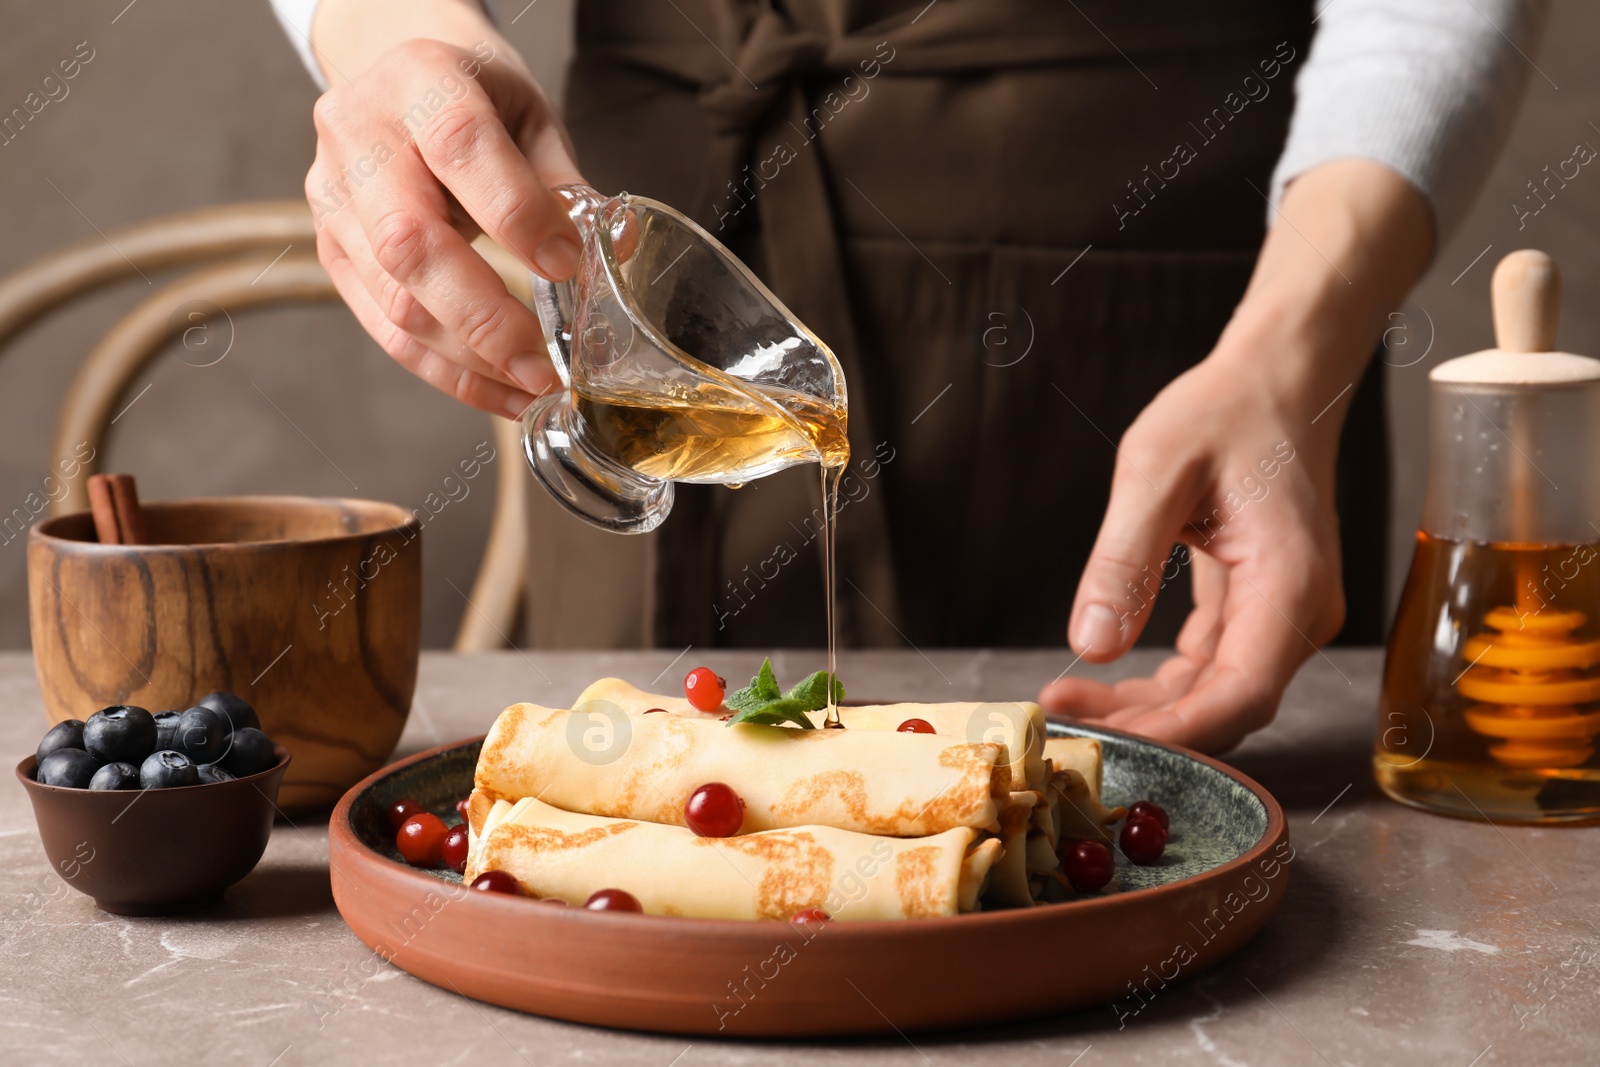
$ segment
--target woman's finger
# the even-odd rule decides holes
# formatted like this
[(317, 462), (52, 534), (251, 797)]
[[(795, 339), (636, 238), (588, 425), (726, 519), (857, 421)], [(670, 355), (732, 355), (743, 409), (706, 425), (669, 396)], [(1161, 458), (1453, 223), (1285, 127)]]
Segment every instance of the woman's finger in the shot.
[[(412, 296), (378, 265), (358, 230), (348, 248), (339, 243), (336, 237), (328, 237), (333, 249), (332, 256), (345, 259), (384, 319), (438, 355), (455, 363), (468, 372), (495, 380), (519, 392), (526, 391), (503, 370), (488, 363), (470, 349), (461, 346), (453, 335)], [(319, 238), (319, 256), (328, 264), (330, 256), (322, 256)]]
[(1142, 719), (1158, 709), (1162, 705), (1138, 704), (1123, 708), (1105, 718), (1102, 724), (1108, 727), (1146, 736), (1151, 736), (1148, 731), (1140, 729), (1138, 725)]
[[(1149, 607), (1162, 583), (1162, 570), (1196, 498), (1195, 479), (1189, 471), (1162, 472), (1154, 463), (1138, 464), (1130, 455), (1133, 450), (1125, 447), (1119, 454), (1106, 513), (1077, 590), (1067, 637), (1074, 650), (1093, 663), (1117, 658), (1133, 644), (1149, 617)], [(1159, 485), (1140, 468), (1145, 465), (1164, 480)]]
[(1264, 718), (1252, 711), (1276, 700), (1276, 694), (1262, 683), (1261, 679), (1228, 668), (1212, 672), (1181, 700), (1175, 703), (1136, 709), (1108, 724), (1155, 740), (1183, 746), (1210, 753), (1222, 753), (1232, 748), (1248, 733), (1266, 723), (1271, 713)]
[[(460, 346), (471, 350), (527, 392), (538, 393), (555, 382), (538, 322), (532, 311), (510, 294), (499, 276), (450, 224), (447, 195), (416, 153), (409, 148), (400, 151), (356, 190), (343, 214), (353, 212), (363, 237), (351, 236), (342, 217), (337, 235), (347, 250), (365, 239), (378, 266), (398, 283), (393, 307), (379, 306), (392, 322), (413, 315), (412, 297), (440, 323), (454, 344), (431, 341), (429, 346), (445, 354)], [(324, 107), (332, 92), (318, 101), (318, 134), (334, 143), (348, 143), (356, 136), (364, 115), (349, 116), (335, 106)]]
[(322, 260), (336, 288), (361, 325), (395, 361), (432, 387), (480, 410), (513, 419), (518, 417), (535, 398), (527, 392), (465, 368), (435, 351), (391, 322), (379, 308), (356, 273), (349, 257), (341, 250), (322, 255)]
[(1190, 570), (1193, 607), (1175, 642), (1176, 649), (1184, 658), (1205, 663), (1214, 657), (1220, 635), (1220, 626), (1227, 585), (1227, 565), (1208, 554), (1197, 552), (1190, 548)]
[(1204, 665), (1181, 655), (1167, 657), (1151, 676), (1130, 678), (1109, 684), (1086, 678), (1064, 676), (1046, 685), (1040, 695), (1040, 703), (1047, 711), (1079, 718), (1104, 718), (1124, 711), (1130, 707), (1147, 707), (1170, 702), (1187, 690), (1195, 675)]
[(1154, 709), (1128, 725), (1140, 733), (1210, 752), (1226, 751), (1251, 732), (1270, 723), (1283, 692), (1302, 662), (1319, 651), (1308, 635), (1316, 630), (1326, 597), (1321, 585), (1325, 577), (1302, 553), (1286, 549), (1273, 556), (1271, 567), (1237, 564), (1228, 572), (1227, 595), (1215, 657), (1197, 677), (1192, 689), (1169, 706)]
[[(425, 164), (485, 233), (548, 279), (563, 280), (575, 273), (580, 248), (578, 233), (569, 216), (566, 202), (541, 181), (541, 173), (514, 140), (486, 91), (470, 78), (461, 84), (459, 99), (445, 105), (414, 133), (416, 149)], [(535, 114), (530, 121), (543, 124), (535, 138), (543, 178), (556, 184), (581, 180), (558, 133), (552, 141), (542, 137), (545, 130), (556, 130), (551, 116)], [(417, 66), (408, 73), (405, 91), (412, 97), (428, 90), (434, 80), (433, 70)], [(528, 107), (542, 111), (542, 100), (535, 99)]]
[(1045, 711), (1074, 718), (1101, 719), (1127, 706), (1127, 698), (1118, 694), (1114, 686), (1086, 678), (1064, 677), (1047, 684), (1039, 695), (1039, 702)]

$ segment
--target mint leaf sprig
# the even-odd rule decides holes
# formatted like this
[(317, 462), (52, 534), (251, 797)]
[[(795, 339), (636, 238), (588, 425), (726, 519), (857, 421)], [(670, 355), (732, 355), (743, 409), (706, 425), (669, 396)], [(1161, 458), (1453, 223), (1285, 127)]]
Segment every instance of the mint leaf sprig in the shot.
[[(759, 671), (748, 686), (735, 691), (725, 698), (725, 705), (736, 712), (727, 723), (754, 723), (766, 725), (793, 723), (804, 729), (815, 729), (807, 713), (825, 710), (829, 704), (830, 674), (825, 671), (817, 671), (784, 693), (780, 689), (769, 659), (765, 659)], [(834, 704), (844, 699), (845, 690), (834, 676), (831, 687)]]

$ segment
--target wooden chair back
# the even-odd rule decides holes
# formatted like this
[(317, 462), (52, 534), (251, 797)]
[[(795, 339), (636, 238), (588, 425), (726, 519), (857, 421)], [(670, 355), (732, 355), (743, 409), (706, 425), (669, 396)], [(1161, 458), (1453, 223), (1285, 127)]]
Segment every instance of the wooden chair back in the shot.
[[(97, 470), (111, 424), (126, 402), (131, 383), (177, 334), (203, 326), (207, 311), (196, 311), (197, 318), (174, 318), (172, 309), (189, 305), (230, 315), (263, 306), (338, 299), (333, 284), (315, 257), (315, 230), (309, 208), (303, 201), (261, 201), (214, 207), (155, 218), (62, 248), (0, 279), (0, 349), (32, 323), (74, 299), (106, 285), (146, 271), (180, 267), (194, 268), (143, 300), (113, 325), (90, 353), (71, 383), (58, 416), (50, 455), (68, 455), (86, 441), (94, 457), (52, 505), (52, 515), (87, 509), (87, 476)], [(487, 544), (454, 641), (456, 651), (482, 651), (511, 646), (526, 573), (526, 530), (524, 511), (528, 477), (523, 468), (519, 425), (492, 417), (498, 464), (495, 508)], [(532, 296), (528, 273), (509, 253), (482, 238), (474, 245), (503, 278), (511, 292), (527, 301)]]

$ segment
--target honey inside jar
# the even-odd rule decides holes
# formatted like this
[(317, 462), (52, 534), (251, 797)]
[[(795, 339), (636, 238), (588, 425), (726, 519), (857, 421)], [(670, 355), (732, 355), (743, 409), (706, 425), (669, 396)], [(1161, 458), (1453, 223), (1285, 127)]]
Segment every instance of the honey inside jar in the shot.
[(1426, 493), (1414, 557), (1388, 643), (1374, 752), (1374, 777), (1391, 798), (1431, 811), (1499, 822), (1552, 823), (1600, 821), (1600, 770), (1595, 739), (1600, 732), (1600, 438), (1600, 359), (1555, 350), (1561, 279), (1554, 262), (1544, 253), (1524, 249), (1505, 256), (1491, 280), (1496, 347), (1443, 362), (1429, 372), (1429, 461)]
[(1447, 813), (1500, 821), (1557, 822), (1600, 818), (1600, 768), (1594, 739), (1600, 732), (1600, 546), (1590, 543), (1552, 545), (1455, 541), (1419, 533), (1415, 556), (1389, 642), (1373, 761), (1378, 782), (1394, 799)]

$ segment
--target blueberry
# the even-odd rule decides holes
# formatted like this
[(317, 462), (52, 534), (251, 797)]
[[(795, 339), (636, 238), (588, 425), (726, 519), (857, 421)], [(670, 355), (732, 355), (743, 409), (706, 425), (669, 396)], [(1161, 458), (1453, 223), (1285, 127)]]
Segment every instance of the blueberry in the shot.
[(164, 750), (153, 753), (144, 760), (139, 772), (139, 785), (144, 788), (157, 788), (196, 785), (199, 780), (197, 768), (189, 757), (178, 751)]
[(103, 709), (90, 716), (84, 727), (84, 748), (101, 763), (118, 762), (138, 763), (155, 751), (157, 731), (153, 717), (145, 709), (127, 705), (118, 705)]
[(140, 788), (140, 770), (130, 762), (116, 762), (106, 764), (98, 769), (89, 780), (88, 787), (93, 790), (123, 790)]
[(197, 701), (197, 706), (206, 707), (222, 714), (230, 720), (233, 730), (247, 727), (259, 729), (261, 724), (253, 707), (241, 698), (228, 691), (215, 691)]
[(185, 754), (196, 764), (208, 764), (218, 761), (227, 753), (233, 731), (226, 716), (207, 707), (196, 706), (183, 712), (178, 721), (175, 749)]
[(218, 764), (209, 764), (198, 767), (198, 773), (200, 784), (214, 784), (227, 781), (234, 781), (236, 777)]
[(99, 767), (99, 762), (87, 752), (79, 749), (60, 749), (48, 755), (40, 764), (36, 773), (36, 780), (47, 785), (86, 789)]
[(278, 762), (272, 741), (261, 730), (254, 728), (244, 728), (234, 732), (232, 746), (222, 761), (222, 766), (233, 775), (241, 778), (270, 769)]
[(68, 719), (55, 724), (45, 733), (36, 750), (36, 759), (41, 766), (46, 756), (55, 751), (62, 749), (84, 749), (83, 741), (84, 723), (76, 719)]
[(153, 717), (157, 727), (157, 738), (155, 746), (155, 751), (168, 750), (176, 750), (177, 746), (176, 742), (178, 725), (178, 721), (181, 715), (181, 710), (166, 710), (155, 713)]

